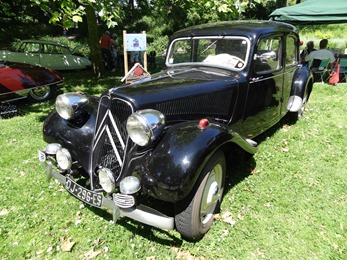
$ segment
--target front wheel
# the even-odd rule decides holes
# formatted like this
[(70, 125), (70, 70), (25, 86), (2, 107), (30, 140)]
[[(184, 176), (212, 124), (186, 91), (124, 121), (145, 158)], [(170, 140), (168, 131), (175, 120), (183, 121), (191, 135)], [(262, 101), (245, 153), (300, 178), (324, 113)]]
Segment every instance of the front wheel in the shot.
[(42, 102), (46, 101), (53, 98), (56, 94), (56, 90), (55, 86), (41, 86), (43, 87), (36, 88), (31, 90), (28, 94), (28, 100), (33, 103)]
[(192, 193), (192, 195), (182, 202), (179, 202), (176, 206), (176, 211), (175, 220), (176, 228), (185, 239), (195, 241), (201, 239), (210, 228), (213, 222), (215, 210), (217, 209), (221, 201), (223, 193), (226, 169), (226, 164), (224, 155), (221, 151), (217, 151), (210, 159), (204, 168), (201, 177)]

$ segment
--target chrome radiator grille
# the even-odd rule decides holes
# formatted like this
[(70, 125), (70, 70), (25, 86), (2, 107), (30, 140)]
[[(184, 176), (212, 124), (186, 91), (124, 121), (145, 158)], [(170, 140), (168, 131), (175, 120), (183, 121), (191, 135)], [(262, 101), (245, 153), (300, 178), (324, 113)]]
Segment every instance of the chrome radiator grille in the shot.
[(108, 96), (103, 96), (100, 100), (96, 122), (95, 134), (94, 135), (92, 158), (91, 163), (93, 173), (97, 167), (103, 167), (111, 169), (114, 174), (114, 177), (117, 182), (121, 174), (124, 160), (126, 153), (128, 141), (128, 137), (126, 129), (126, 122), (128, 117), (134, 111), (131, 105), (123, 100), (116, 98), (112, 98)]

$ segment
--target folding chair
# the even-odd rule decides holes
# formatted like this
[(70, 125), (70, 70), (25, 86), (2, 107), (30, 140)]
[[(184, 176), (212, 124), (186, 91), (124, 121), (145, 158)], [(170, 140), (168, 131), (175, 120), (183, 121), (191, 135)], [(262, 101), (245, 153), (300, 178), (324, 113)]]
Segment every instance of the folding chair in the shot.
[[(341, 81), (346, 80), (347, 83), (347, 76), (346, 78), (347, 70), (347, 58), (340, 58), (340, 77)], [(344, 76), (342, 77), (341, 78), (341, 73)]]
[(329, 77), (330, 73), (330, 66), (329, 59), (323, 60), (318, 59), (314, 59), (310, 68), (312, 70), (314, 77), (315, 82), (319, 81), (320, 80), (323, 84), (328, 77)]

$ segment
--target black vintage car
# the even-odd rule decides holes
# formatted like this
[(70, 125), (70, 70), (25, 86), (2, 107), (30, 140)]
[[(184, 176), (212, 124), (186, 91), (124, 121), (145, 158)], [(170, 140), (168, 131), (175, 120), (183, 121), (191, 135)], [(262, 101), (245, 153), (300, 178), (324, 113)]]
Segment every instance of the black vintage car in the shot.
[(39, 152), (39, 158), (45, 165), (47, 176), (59, 180), (70, 193), (87, 204), (110, 211), (115, 221), (121, 217), (127, 217), (149, 225), (169, 230), (176, 228), (186, 240), (200, 240), (211, 226), (214, 214), (222, 199), (227, 166), (231, 162), (227, 158), (240, 151), (250, 155), (257, 151), (257, 143), (252, 139), (272, 126), (288, 113), (296, 117), (300, 117), (312, 89), (313, 81), (311, 72), (299, 65), (299, 37), (295, 28), (287, 24), (267, 21), (239, 22), (222, 22), (197, 26), (178, 31), (171, 38), (167, 52), (165, 70), (151, 77), (132, 84), (111, 88), (99, 97), (85, 95), (81, 93), (65, 93), (57, 97), (55, 109), (45, 121), (43, 128), (43, 138), (48, 143), (45, 149)]

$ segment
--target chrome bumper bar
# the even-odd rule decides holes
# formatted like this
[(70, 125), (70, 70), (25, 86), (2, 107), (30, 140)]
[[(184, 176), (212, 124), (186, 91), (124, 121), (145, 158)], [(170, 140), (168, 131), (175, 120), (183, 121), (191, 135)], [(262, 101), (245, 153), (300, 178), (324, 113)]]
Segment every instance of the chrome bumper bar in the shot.
[[(111, 212), (113, 216), (113, 220), (115, 223), (121, 217), (127, 217), (142, 223), (155, 227), (167, 230), (174, 230), (174, 218), (165, 215), (156, 210), (143, 205), (139, 205), (135, 207), (126, 209), (118, 207), (111, 199), (102, 195), (103, 197), (102, 204), (102, 208), (104, 208)], [(43, 162), (48, 182), (52, 177), (57, 180), (65, 186), (66, 177), (53, 169), (53, 165), (51, 161), (47, 160)]]

